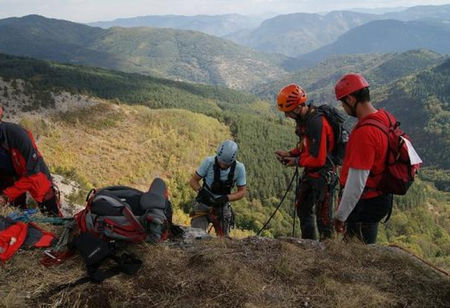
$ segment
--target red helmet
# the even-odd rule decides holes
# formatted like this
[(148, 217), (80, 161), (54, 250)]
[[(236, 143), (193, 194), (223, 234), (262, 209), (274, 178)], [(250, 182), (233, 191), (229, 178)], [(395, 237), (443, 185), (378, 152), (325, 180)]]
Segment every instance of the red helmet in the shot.
[(369, 87), (369, 84), (362, 75), (355, 73), (350, 73), (341, 77), (339, 81), (336, 83), (335, 87), (335, 91), (336, 99), (339, 100), (348, 95), (356, 91), (360, 90), (364, 88)]
[(295, 84), (291, 84), (286, 86), (278, 92), (277, 101), (277, 106), (280, 111), (287, 112), (294, 110), (297, 107), (303, 104), (307, 101), (307, 97), (306, 93), (302, 88)]

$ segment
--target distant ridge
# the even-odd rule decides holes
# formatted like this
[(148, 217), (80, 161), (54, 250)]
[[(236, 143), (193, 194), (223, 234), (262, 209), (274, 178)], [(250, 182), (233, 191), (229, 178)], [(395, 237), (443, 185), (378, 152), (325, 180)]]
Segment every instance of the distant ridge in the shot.
[(88, 25), (104, 28), (117, 27), (115, 26), (126, 27), (147, 27), (170, 28), (184, 30), (191, 30), (198, 31), (217, 36), (223, 36), (228, 34), (246, 29), (251, 29), (255, 28), (263, 21), (263, 17), (247, 16), (236, 14), (225, 14), (223, 15), (198, 15), (194, 16), (172, 15), (156, 15), (142, 16), (127, 18), (121, 18), (110, 21), (103, 21), (88, 23)]
[(395, 20), (376, 20), (355, 28), (342, 35), (336, 42), (299, 57), (296, 62), (301, 66), (310, 66), (323, 60), (330, 56), (351, 54), (374, 53), (403, 52), (408, 50), (424, 48), (432, 50), (439, 53), (446, 54), (450, 53), (450, 24), (445, 22), (423, 21), (413, 21), (407, 22)]
[(198, 32), (183, 30), (148, 28), (112, 28), (107, 30), (57, 19), (49, 19), (35, 14), (19, 18), (11, 18), (0, 20), (0, 52), (15, 55), (78, 64), (83, 64), (180, 80), (218, 85), (242, 89), (285, 73), (279, 64), (287, 58), (283, 56), (266, 55), (223, 39)]

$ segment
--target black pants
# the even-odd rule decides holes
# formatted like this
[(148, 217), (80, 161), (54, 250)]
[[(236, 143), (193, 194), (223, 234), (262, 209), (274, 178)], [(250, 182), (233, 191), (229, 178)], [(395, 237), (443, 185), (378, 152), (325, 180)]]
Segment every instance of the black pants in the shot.
[(347, 219), (347, 234), (350, 238), (355, 236), (366, 244), (373, 244), (376, 242), (378, 230), (378, 224), (385, 216), (391, 214), (393, 198), (392, 194), (384, 194), (377, 197), (368, 199), (360, 199)]
[(62, 216), (61, 210), (60, 197), (59, 191), (55, 187), (51, 187), (51, 189), (46, 195), (41, 203), (38, 203), (39, 208), (42, 213), (47, 215), (48, 216)]
[(333, 231), (332, 218), (334, 213), (333, 196), (333, 189), (330, 188), (327, 182), (323, 177), (313, 178), (304, 175), (301, 180), (297, 203), (297, 213), (300, 220), (300, 224), (302, 236), (303, 239), (317, 239), (317, 230), (321, 239), (331, 238)]

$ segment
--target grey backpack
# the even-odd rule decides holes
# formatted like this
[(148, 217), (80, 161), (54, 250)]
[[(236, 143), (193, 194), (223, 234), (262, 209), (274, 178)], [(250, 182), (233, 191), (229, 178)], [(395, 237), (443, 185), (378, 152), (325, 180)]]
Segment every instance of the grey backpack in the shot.
[(158, 242), (167, 239), (172, 221), (172, 206), (168, 198), (167, 187), (164, 181), (159, 178), (155, 178), (150, 187), (149, 191), (145, 192), (126, 186), (112, 186), (103, 188), (97, 191), (93, 190), (88, 194), (86, 208), (76, 215), (77, 224), (82, 232), (88, 232), (99, 238), (121, 240), (133, 242), (147, 241), (152, 242)]

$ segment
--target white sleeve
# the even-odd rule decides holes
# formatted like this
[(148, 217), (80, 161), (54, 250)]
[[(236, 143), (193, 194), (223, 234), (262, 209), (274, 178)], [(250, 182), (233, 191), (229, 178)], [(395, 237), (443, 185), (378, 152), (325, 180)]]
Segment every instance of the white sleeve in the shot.
[(335, 218), (343, 222), (347, 220), (348, 217), (353, 210), (360, 198), (364, 190), (370, 170), (363, 170), (350, 168), (338, 210), (336, 213)]

